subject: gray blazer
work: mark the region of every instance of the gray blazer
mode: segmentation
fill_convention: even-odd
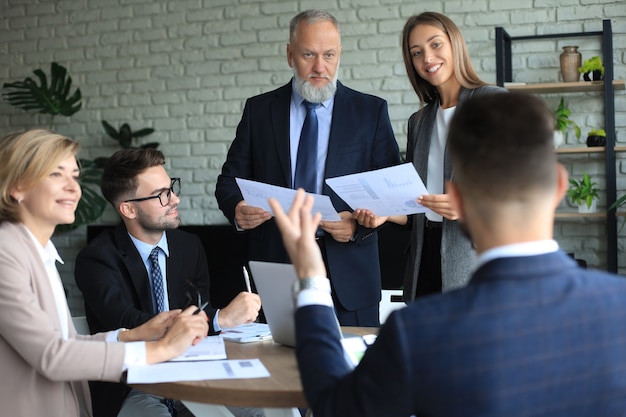
[[[0,368],[4,377],[8,378],[0,387],[1,414],[9,416],[33,416],[68,417],[91,416],[91,404],[87,380],[119,381],[122,372],[125,348],[123,343],[105,343],[105,333],[89,336],[77,335],[68,310],[69,340],[62,339],[58,316],[49,280],[34,243],[24,225],[5,222],[0,223]]]
[[[442,291],[447,291],[464,286],[468,282],[475,259],[475,253],[471,243],[461,231],[458,221],[451,221],[444,218],[443,222],[441,252],[442,274]],[[436,121],[436,115],[440,104],[438,100],[427,105],[411,116],[408,122],[407,161],[412,162],[422,180],[426,183],[428,168],[428,158],[433,127]],[[424,214],[409,216],[409,223],[412,230],[409,248],[409,254],[404,278],[403,291],[404,300],[408,303],[414,299],[418,278],[424,239]],[[497,86],[484,86],[474,89],[461,88],[457,110],[466,100],[474,95],[504,92],[508,90]],[[448,153],[446,148],[444,159],[444,180],[449,180],[453,173]]]

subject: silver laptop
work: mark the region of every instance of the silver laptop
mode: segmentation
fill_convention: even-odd
[[[296,347],[294,311],[292,291],[292,286],[297,277],[293,265],[258,261],[250,261],[249,266],[252,277],[261,300],[264,313],[274,341],[280,344],[292,347]],[[341,331],[339,323],[335,317],[335,322],[338,327],[343,339],[355,337],[362,341],[362,337]]]
[[[273,338],[275,342],[288,346],[295,347],[295,334],[294,313],[292,291],[292,284],[297,278],[294,268],[292,264],[286,264],[256,261],[250,261],[249,264],[251,275],[261,300],[264,313]]]

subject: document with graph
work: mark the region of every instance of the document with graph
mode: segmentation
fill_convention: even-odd
[[[353,210],[360,209],[368,209],[378,216],[385,216],[405,214],[425,213],[431,210],[417,203],[417,197],[428,193],[424,184],[411,163],[406,163],[397,166],[371,171],[326,179],[326,182],[336,194],[346,202]]]
[[[273,214],[268,202],[269,197],[275,198],[279,203],[284,211],[287,212],[291,206],[297,190],[272,185],[246,179],[236,178],[236,182],[247,205],[261,208]],[[321,212],[323,220],[332,221],[341,221],[340,217],[333,206],[329,197],[325,195],[313,194],[315,199],[314,203],[313,212]]]

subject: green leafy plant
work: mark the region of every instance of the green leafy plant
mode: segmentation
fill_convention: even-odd
[[[566,106],[562,97],[561,97],[559,105],[555,111],[555,130],[559,131],[565,134],[568,127],[573,128],[577,139],[580,139],[581,134],[581,130],[579,126],[572,120],[568,117],[571,115],[571,110]]]
[[[39,80],[39,84],[29,76],[22,81],[2,84],[4,89],[12,90],[3,93],[4,98],[12,105],[26,111],[34,111],[38,113],[47,114],[51,115],[48,128],[52,129],[54,117],[58,115],[71,116],[81,109],[82,103],[81,89],[77,88],[71,95],[72,78],[67,73],[66,68],[53,61],[50,68],[50,84],[48,84],[48,77],[40,68],[33,71]]]
[[[156,142],[151,142],[137,146],[133,146],[133,142],[140,138],[150,135],[155,131],[153,128],[144,128],[137,131],[133,131],[128,123],[125,123],[120,126],[119,130],[114,128],[111,124],[103,120],[102,125],[107,135],[118,142],[121,147],[125,149],[132,148],[139,148],[143,149],[150,148],[157,149],[160,143]],[[101,168],[102,168],[108,159],[108,157],[95,158],[96,165]]]
[[[581,73],[587,73],[595,71],[600,71],[601,75],[604,75],[604,67],[601,58],[598,56],[594,56],[584,61],[582,66],[577,70]]]
[[[573,203],[579,205],[586,204],[588,208],[591,208],[593,201],[599,198],[599,190],[596,183],[591,181],[589,175],[585,172],[583,172],[583,178],[580,180],[570,178],[569,180],[570,186],[567,193],[568,196]]]
[[[597,136],[606,137],[606,132],[602,129],[592,129],[588,132],[587,136]]]
[[[117,130],[106,121],[102,121],[102,124],[106,132],[110,137],[118,142],[122,148],[134,148],[133,144],[133,140],[152,134],[155,130],[152,128],[144,128],[137,131],[133,132],[129,124],[125,123]],[[138,148],[151,148],[156,149],[160,143],[154,142],[149,143],[138,146]]]

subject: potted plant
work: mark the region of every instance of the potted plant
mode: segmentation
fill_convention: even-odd
[[[600,147],[605,146],[606,142],[606,132],[602,129],[591,129],[587,135],[586,143],[588,147]]]
[[[577,205],[579,213],[586,213],[595,212],[596,203],[599,198],[599,190],[596,183],[591,181],[589,175],[585,172],[583,172],[583,177],[580,181],[572,178],[569,179],[570,186],[568,190],[567,194],[573,204]]]
[[[561,97],[559,105],[555,111],[555,126],[554,139],[555,147],[557,147],[564,143],[564,137],[568,127],[573,128],[577,139],[580,139],[581,133],[580,127],[572,120],[568,117],[571,115],[571,110],[565,105],[563,97]]]
[[[584,61],[582,66],[577,70],[583,74],[584,81],[599,81],[603,80],[604,72],[604,67],[601,59],[599,56],[595,56]]]

